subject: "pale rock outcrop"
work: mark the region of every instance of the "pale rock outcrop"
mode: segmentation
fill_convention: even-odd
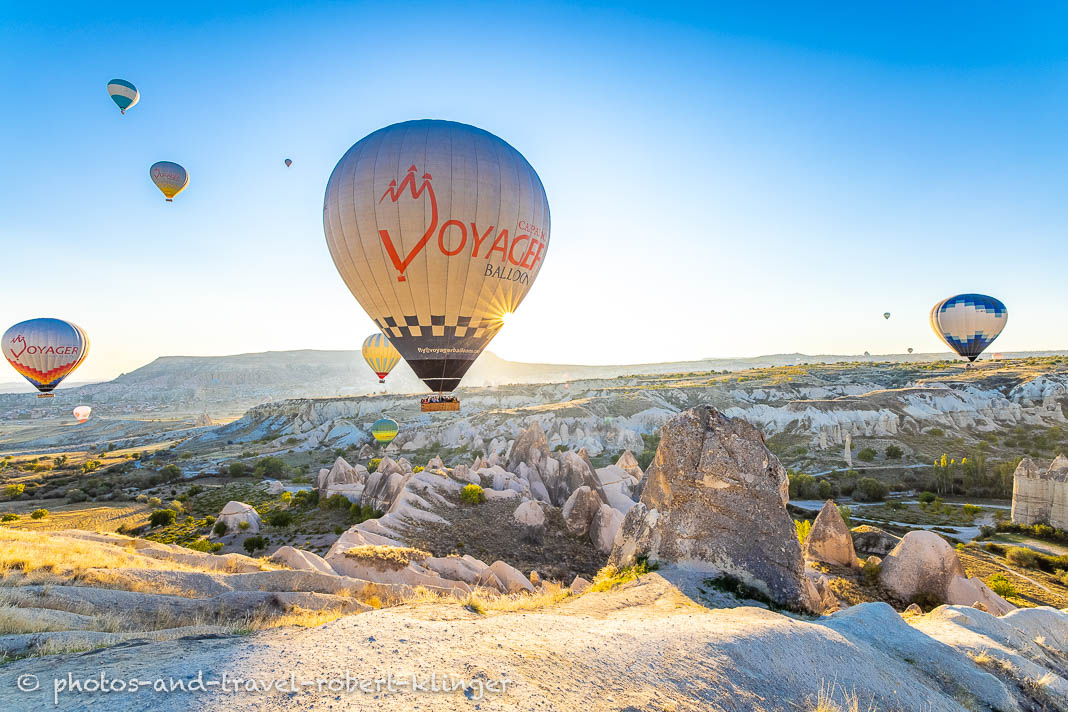
[[[608,500],[584,449],[577,452],[571,451],[561,453],[558,460],[550,460],[550,462],[558,462],[559,466],[553,471],[548,473],[542,472],[542,480],[546,488],[551,501],[556,506],[562,506],[574,490],[582,486],[587,486],[596,491],[603,502]]]
[[[1056,457],[1045,472],[1029,457],[1022,460],[1014,474],[1011,517],[1014,523],[1026,525],[1045,523],[1056,528],[1068,529],[1068,459],[1062,454]]]
[[[643,479],[644,474],[636,458],[629,449],[624,451],[615,464],[618,467],[629,473],[634,479],[636,484]]]
[[[611,553],[616,535],[622,523],[624,515],[616,509],[606,504],[602,504],[590,523],[590,539],[597,551],[604,554]]]
[[[597,494],[589,486],[583,486],[576,489],[564,504],[561,513],[568,531],[575,536],[583,536],[589,532],[592,520],[604,503]]]
[[[466,464],[460,464],[453,469],[451,474],[453,478],[466,483],[477,484],[481,485],[481,477]]]
[[[280,495],[284,490],[284,486],[279,480],[267,479],[262,482],[266,487],[266,493],[270,495]]]
[[[515,440],[508,455],[506,470],[516,472],[521,462],[541,471],[543,465],[550,457],[550,448],[544,430],[538,421],[534,420],[527,428],[523,430]]]
[[[445,466],[440,456],[435,456],[430,459],[427,463],[425,467],[426,470],[444,470]]]
[[[850,530],[855,551],[867,554],[873,554],[883,558],[892,551],[901,539],[877,527],[868,525],[861,525]]]
[[[621,468],[614,465],[610,465],[595,471],[609,505],[618,510],[621,514],[625,514],[636,503],[631,495],[637,483],[629,473]]]
[[[313,571],[328,574],[337,574],[324,558],[313,552],[297,549],[289,545],[281,547],[270,556],[271,560],[296,570]]]
[[[446,557],[430,557],[423,563],[427,568],[446,579],[461,581],[473,586],[478,584],[480,576],[489,568],[487,564],[469,555],[461,557],[452,556]]]
[[[883,586],[902,600],[907,601],[922,595],[932,596],[941,601],[946,601],[948,589],[955,578],[966,576],[956,552],[944,539],[934,532],[915,530],[907,533],[893,550],[883,559],[879,577]]]
[[[793,520],[786,511],[788,484],[785,469],[768,449],[760,432],[744,420],[728,418],[713,408],[704,406],[678,414],[662,428],[660,445],[647,473],[642,500],[629,511],[616,537],[609,563],[622,567],[645,555],[650,561],[734,578],[755,588],[780,605],[797,609],[815,610],[820,606],[816,591],[803,572],[804,566]]]
[[[344,458],[338,456],[330,470],[321,470],[316,484],[321,499],[325,499],[337,494],[341,494],[353,502],[360,501],[368,475],[367,470],[363,465],[352,466]]]
[[[844,521],[836,504],[832,500],[827,500],[815,520],[802,548],[804,560],[814,561],[841,566],[856,567],[858,563],[851,534]]]
[[[582,593],[592,585],[590,581],[580,576],[576,576],[570,585],[569,590],[575,595]]]
[[[505,592],[509,593],[534,592],[534,587],[526,576],[513,567],[502,561],[498,560],[489,566],[488,571],[492,573],[500,582]]]
[[[396,474],[401,475],[405,474],[405,469],[395,460],[388,456],[382,458],[374,474],[380,473],[385,474]]]
[[[541,506],[535,501],[529,500],[520,504],[513,513],[513,521],[520,526],[543,529],[545,525],[545,513]]]
[[[970,605],[976,608],[982,605],[982,609],[996,616],[1001,616],[1018,608],[992,591],[984,582],[977,578],[967,578],[958,576],[951,580],[946,590],[945,603],[953,605]]]
[[[362,492],[361,503],[367,505],[384,512],[388,512],[403,488],[408,476],[392,468],[388,471],[384,471],[380,468],[368,476],[366,485]]]
[[[228,534],[242,533],[247,534],[255,534],[259,532],[262,526],[261,519],[257,511],[252,506],[242,502],[230,501],[222,509],[217,519],[226,525]],[[241,522],[248,522],[247,528],[241,529]]]

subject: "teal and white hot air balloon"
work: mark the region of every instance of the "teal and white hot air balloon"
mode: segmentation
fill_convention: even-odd
[[[1007,323],[1007,309],[1001,301],[989,296],[978,294],[960,294],[941,301],[934,305],[930,314],[930,322],[933,330],[953,351],[972,362],[996,339]]]
[[[121,113],[125,114],[127,110],[137,104],[139,100],[139,92],[133,84],[123,79],[112,79],[107,86],[108,94],[114,102],[119,108]]]

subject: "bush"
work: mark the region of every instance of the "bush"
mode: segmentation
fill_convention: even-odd
[[[851,510],[849,506],[845,505],[839,505],[838,507],[840,515],[846,524],[847,528],[851,528]]]
[[[382,460],[382,458],[372,458],[368,464],[367,468],[369,473],[372,473],[376,471]]]
[[[243,462],[236,461],[229,464],[228,472],[231,477],[241,477],[246,474],[247,468]]]
[[[219,520],[214,523],[213,531],[216,536],[225,536],[228,530],[228,527],[225,521]]]
[[[40,508],[33,511],[30,515],[32,519],[41,519],[47,517],[49,513],[47,509]]]
[[[14,499],[22,495],[25,490],[25,484],[10,484],[5,487],[5,495],[10,499]]]
[[[1017,592],[1011,582],[1001,573],[996,573],[987,580],[987,584],[993,592],[1002,597],[1016,596]]]
[[[254,475],[262,477],[278,477],[284,474],[286,467],[284,461],[277,457],[273,456],[269,456],[259,460],[256,464],[254,470]]]
[[[149,522],[151,527],[165,526],[174,524],[176,520],[176,512],[171,509],[160,509],[153,512],[150,516]]]
[[[283,491],[280,496],[280,501],[284,503],[288,504],[292,501],[293,497],[292,493],[288,491]]]
[[[0,521],[7,522],[11,521],[15,521],[19,519],[19,515],[11,512],[3,514],[4,515],[0,517]]]
[[[486,498],[483,488],[475,484],[468,484],[462,489],[460,497],[463,503],[475,505],[484,502]]]
[[[366,504],[362,505],[357,503],[353,503],[350,508],[349,513],[349,519],[352,523],[357,524],[371,519],[375,519],[383,516],[383,512],[377,510]]]
[[[889,494],[889,487],[881,481],[874,478],[866,477],[859,479],[853,492],[853,497],[859,501],[881,501]]]
[[[971,504],[965,504],[961,507],[964,514],[970,517],[974,517],[979,514],[983,510],[979,506]]]
[[[177,465],[169,464],[159,470],[160,474],[165,476],[169,481],[181,477],[181,471]]]
[[[945,435],[945,433],[943,429],[935,427],[928,430],[927,433],[932,436],[941,437]]]
[[[804,545],[804,543],[811,531],[812,523],[808,520],[795,520],[795,529],[799,544]]]
[[[925,491],[921,492],[918,498],[921,503],[928,504],[934,501],[938,496],[933,492]]]
[[[150,506],[157,507],[162,505],[162,500],[158,497],[152,497],[147,500],[147,502]]]
[[[321,509],[329,511],[332,510],[346,510],[350,509],[351,503],[344,495],[339,494],[335,494],[324,500],[320,500],[319,505]]]
[[[184,544],[185,547],[196,551],[208,553],[217,553],[223,546],[223,542],[211,542],[205,539],[200,539]]]
[[[293,520],[293,515],[287,511],[274,511],[268,517],[268,523],[274,527],[287,527],[291,525]]]
[[[902,449],[895,445],[888,445],[884,452],[887,459],[901,459],[904,453]]]
[[[833,494],[833,488],[829,481],[825,480],[820,480],[817,488],[819,499],[824,500],[832,498]]]
[[[246,551],[250,554],[257,550],[266,548],[267,544],[267,540],[261,536],[254,536],[250,537],[247,537],[242,544]]]
[[[860,450],[857,455],[858,459],[865,462],[870,462],[874,460],[877,454],[875,450],[869,447],[867,447]]]
[[[72,503],[83,502],[89,500],[89,495],[80,489],[71,489],[66,492],[68,501]]]
[[[1006,557],[1009,562],[1015,565],[1030,568],[1038,568],[1040,558],[1038,553],[1028,548],[1022,547],[1009,547],[1006,552]]]
[[[177,500],[172,500],[166,507],[178,513],[184,513],[184,506],[181,501]]]

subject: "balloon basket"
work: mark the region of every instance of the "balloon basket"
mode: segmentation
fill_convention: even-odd
[[[55,397],[53,393],[39,393],[37,396],[38,399],[53,398]]]
[[[435,402],[421,402],[421,412],[427,412],[452,411],[460,411],[460,404],[458,400],[457,401],[433,403]]]

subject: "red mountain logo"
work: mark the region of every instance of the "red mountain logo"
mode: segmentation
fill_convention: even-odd
[[[391,181],[388,187],[381,197],[379,203],[383,202],[388,196],[394,204],[401,198],[407,187],[413,200],[418,199],[425,191],[428,195],[432,212],[430,224],[421,239],[402,261],[387,229],[382,229],[378,231],[389,256],[398,272],[398,281],[406,281],[405,271],[414,259],[422,250],[433,235],[437,228],[438,220],[438,208],[433,188],[431,184],[432,176],[425,172],[422,176],[421,183],[417,188],[415,175],[417,170],[415,165],[411,165],[404,179],[398,184],[396,180]]]
[[[16,352],[12,346],[11,350],[12,354],[16,360],[26,351],[27,347],[24,336],[20,334],[13,338],[12,344],[21,344],[22,348]]]

